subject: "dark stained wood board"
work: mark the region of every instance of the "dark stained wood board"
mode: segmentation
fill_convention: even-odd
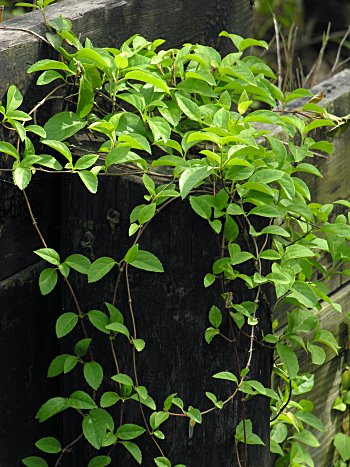
[[[47,369],[52,359],[58,352],[58,346],[57,341],[54,337],[54,327],[55,317],[54,310],[57,305],[57,294],[52,295],[48,300],[41,296],[38,285],[38,277],[41,270],[45,267],[43,261],[23,270],[18,274],[0,282],[0,347],[1,351],[0,368],[0,467],[19,466],[22,458],[35,452],[34,443],[41,437],[49,433],[53,436],[57,435],[59,428],[57,419],[50,422],[45,426],[40,426],[34,418],[39,407],[52,395],[58,395],[59,389],[59,380],[46,380]]]
[[[192,403],[194,407],[207,408],[211,406],[204,396],[205,391],[215,392],[222,400],[229,395],[233,385],[210,378],[218,371],[229,370],[239,373],[234,350],[219,339],[208,345],[204,339],[205,328],[209,326],[208,312],[212,304],[219,306],[228,319],[220,295],[220,287],[203,289],[202,280],[219,250],[217,243],[206,222],[193,213],[188,204],[176,201],[153,221],[139,247],[155,253],[164,264],[165,274],[146,273],[130,267],[130,278],[139,338],[145,338],[146,349],[138,355],[140,384],[145,385],[156,400],[160,411],[165,397],[174,392],[184,399],[186,406]],[[143,186],[128,178],[101,177],[98,196],[89,194],[75,177],[65,177],[62,206],[70,199],[71,209],[62,213],[62,221],[66,228],[62,233],[63,257],[75,252],[86,254],[92,259],[108,255],[121,260],[131,243],[127,235],[129,214],[134,204],[142,202]],[[228,467],[237,465],[233,448],[234,428],[243,415],[241,405],[236,402],[222,412],[208,415],[203,424],[195,427],[193,441],[188,438],[188,420],[180,419],[170,421],[165,429],[169,440],[165,444],[165,452],[175,463],[181,462],[190,467],[205,465],[224,465]],[[87,286],[85,278],[77,275],[73,281],[84,311],[101,308],[104,301],[111,301],[116,274],[111,273],[103,281]],[[262,398],[252,398],[246,405],[245,417],[252,419],[255,431],[268,443],[269,423],[269,400]],[[268,385],[271,371],[271,353],[255,347],[250,378],[259,380]],[[107,372],[103,390],[115,390],[109,379],[116,371],[111,362],[107,340],[98,338],[94,348],[97,361],[105,362]],[[122,371],[133,376],[128,345],[122,335],[117,339]],[[249,448],[249,465],[254,466],[260,461],[269,462],[268,448]],[[69,466],[89,459],[88,449],[82,447],[68,455],[64,465]],[[122,282],[116,305],[124,313],[127,325],[131,326],[124,283]],[[67,419],[63,429],[67,443],[79,434],[80,419],[75,423]],[[157,454],[151,441],[142,445],[145,465],[150,465]],[[237,334],[237,349],[242,368],[247,355],[247,341]],[[65,394],[69,394],[77,383],[82,381],[81,376],[67,375],[64,379]],[[233,288],[235,302],[250,299],[243,286]],[[134,464],[123,449],[116,451],[116,460],[127,466]],[[125,410],[125,420],[134,421],[138,411],[136,402]],[[269,330],[269,312],[265,309],[261,318],[261,329]],[[71,348],[78,336],[74,339],[63,340],[62,353]],[[72,301],[64,290],[64,310],[72,309]],[[121,221],[111,229],[110,220],[112,211]],[[90,239],[90,245],[86,248],[86,239]],[[93,328],[89,326],[89,332],[93,335]]]

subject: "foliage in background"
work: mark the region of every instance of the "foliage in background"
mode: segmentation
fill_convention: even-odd
[[[302,174],[322,176],[313,163],[315,156],[331,154],[334,146],[328,141],[316,141],[313,136],[315,128],[331,127],[330,132],[342,129],[349,122],[329,114],[306,88],[284,93],[273,83],[277,76],[260,58],[243,54],[251,46],[267,49],[267,43],[222,32],[232,42],[233,52],[224,58],[212,47],[188,44],[179,49],[161,49],[164,40],[149,41],[135,34],[118,48],[97,48],[87,39],[83,42],[73,33],[70,20],[59,18],[50,22],[46,39],[56,51],[60,60],[44,59],[30,66],[28,73],[37,73],[37,86],[53,85],[49,94],[29,112],[20,111],[23,97],[15,85],[10,86],[0,111],[3,127],[16,137],[16,142],[0,141],[0,151],[13,162],[9,170],[14,184],[23,192],[42,245],[35,253],[49,264],[40,274],[39,285],[42,294],[48,295],[59,282],[67,286],[77,308],[60,314],[55,327],[57,338],[62,339],[79,326],[81,335],[72,352],[55,357],[48,370],[49,378],[81,370],[90,391],[78,387],[69,397],[56,396],[44,402],[36,416],[40,423],[62,412],[76,411],[81,417],[81,433],[67,447],[51,436],[38,439],[36,447],[59,464],[64,454],[83,438],[97,451],[88,467],[111,465],[114,446],[120,445],[141,465],[142,455],[136,439],[148,435],[160,452],[153,462],[158,466],[172,466],[162,448],[162,440],[170,435],[165,422],[171,417],[187,417],[191,429],[205,421],[206,414],[221,410],[240,393],[248,397],[263,395],[271,400],[271,451],[278,455],[277,466],[314,466],[307,448],[320,446],[315,432],[325,429],[320,420],[312,414],[313,402],[299,397],[313,389],[314,375],[302,373],[299,367],[300,354],[305,352],[316,366],[326,361],[326,349],[338,354],[339,347],[333,335],[320,326],[321,302],[326,301],[340,313],[342,308],[329,297],[327,287],[318,279],[350,273],[344,266],[350,259],[350,215],[333,213],[335,205],[349,209],[350,202],[343,200],[323,205],[314,202]],[[218,338],[231,351],[236,342],[225,317],[229,318],[237,331],[249,337],[244,369],[224,368],[213,376],[218,385],[227,380],[232,388],[223,401],[209,391],[203,398],[203,408],[194,407],[173,394],[161,395],[165,403],[157,409],[150,386],[146,388],[138,378],[138,352],[147,351],[147,342],[138,336],[128,270],[134,268],[163,274],[163,265],[153,253],[142,248],[142,235],[156,216],[172,202],[188,202],[196,214],[206,220],[220,240],[221,251],[213,256],[212,269],[200,280],[206,288],[220,282],[223,293],[208,311],[208,327],[202,331],[207,344]],[[144,203],[135,207],[130,214],[129,232],[132,245],[117,258],[104,256],[91,263],[87,257],[75,252],[65,258],[47,244],[35,219],[25,190],[37,172],[62,173],[78,177],[90,193],[98,193],[98,179],[106,175],[122,175],[118,168],[125,167],[142,176],[145,192]],[[70,278],[72,270],[84,275],[91,285],[114,271],[118,276],[114,297],[102,297],[100,310],[82,310]],[[249,376],[254,355],[253,348],[267,345],[274,353],[274,390]],[[263,334],[258,320],[265,307],[274,308],[281,305],[286,311],[287,325],[282,333]],[[264,444],[249,418],[243,418],[230,435],[236,446]],[[106,349],[115,365],[115,373],[110,379],[94,355],[95,332],[105,336]],[[50,117],[42,126],[36,124],[36,115],[45,102],[60,95],[66,101],[64,110]],[[71,138],[87,134],[101,146],[97,152],[76,157]],[[136,403],[140,408],[144,424],[124,423],[119,416],[123,406]],[[233,281],[240,281],[255,296],[254,300],[237,303],[230,290]],[[126,345],[133,359],[133,374],[125,374],[116,357]],[[333,443],[342,459],[346,462],[350,440],[339,433]],[[121,278],[125,281],[129,302],[127,310],[118,310],[118,289]],[[41,454],[24,458],[23,463],[30,467],[48,466]],[[343,379],[339,404],[347,404],[348,385]],[[273,289],[277,299],[276,305],[267,302],[266,293]],[[113,391],[103,391],[106,378],[114,386]],[[243,273],[241,266],[251,265],[252,274]],[[279,131],[279,135],[259,124],[268,124]],[[304,98],[303,104],[293,105],[298,98]],[[246,241],[238,243],[239,233]]]

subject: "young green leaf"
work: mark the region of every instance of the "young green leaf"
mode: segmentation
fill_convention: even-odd
[[[136,71],[131,71],[125,74],[125,79],[128,80],[135,80],[144,82],[153,86],[167,93],[168,94],[170,94],[170,90],[165,81],[157,76],[156,74],[146,71],[138,70],[134,70]]]
[[[56,329],[56,334],[58,338],[59,338],[63,337],[71,332],[74,328],[78,322],[78,316],[76,313],[68,312],[60,316],[57,321],[55,329]]]
[[[45,421],[51,417],[68,408],[69,406],[68,399],[61,397],[56,397],[50,399],[41,406],[35,417],[41,423]]]
[[[238,384],[238,380],[236,376],[230,372],[224,371],[225,372],[220,372],[213,375],[213,378],[226,380],[234,382],[234,383]]]
[[[31,180],[32,176],[32,171],[28,168],[21,167],[17,167],[13,172],[13,180],[15,185],[22,190],[24,190],[29,184]]]
[[[121,396],[115,392],[111,391],[108,391],[103,394],[100,401],[100,406],[103,408],[107,408],[112,406],[116,404],[121,398]]]
[[[200,183],[210,176],[209,175],[213,172],[213,168],[209,166],[197,165],[198,166],[193,166],[185,170],[181,175],[179,181],[180,193],[182,199],[186,198],[190,191]]]
[[[153,459],[157,467],[171,467],[171,463],[167,458],[163,457],[158,457]]]
[[[118,439],[125,440],[129,440],[134,439],[138,437],[143,434],[146,430],[142,427],[138,425],[132,424],[124,424],[119,426],[116,432],[116,435]]]
[[[46,133],[46,138],[49,140],[64,141],[75,134],[86,126],[86,122],[83,121],[78,115],[70,111],[65,112],[60,112],[51,117],[44,125],[44,130]]]
[[[107,427],[105,412],[103,409],[92,409],[89,414],[83,418],[82,427],[84,436],[87,440],[95,449],[99,450],[102,446],[105,435],[106,435]]]
[[[57,271],[55,269],[51,268],[46,268],[40,273],[39,280],[39,285],[42,295],[46,295],[48,294],[53,290],[57,283],[58,277]]]
[[[280,342],[276,344],[276,350],[282,362],[285,366],[290,379],[294,379],[297,375],[299,371],[299,366],[297,357],[294,351],[288,346]]]
[[[128,451],[138,463],[140,466],[142,463],[142,454],[140,449],[135,443],[128,441],[122,441],[121,443]]]
[[[222,315],[221,311],[217,307],[213,305],[210,310],[209,313],[209,320],[212,325],[215,328],[219,328],[222,322]]]
[[[88,467],[104,467],[111,464],[112,460],[111,457],[102,455],[104,456],[97,456],[91,459],[88,465]]]
[[[46,461],[42,458],[37,456],[32,456],[22,459],[22,463],[26,466],[29,467],[48,467],[48,465]]]
[[[335,436],[333,443],[340,456],[344,462],[348,461],[350,458],[350,436],[347,435],[343,433],[337,433]]]
[[[132,386],[134,385],[133,381],[129,376],[125,374],[120,373],[110,378],[114,381],[121,384],[128,386]]]
[[[68,400],[69,407],[79,410],[88,410],[92,409],[97,408],[96,404],[93,400],[86,392],[78,390],[78,391],[73,392],[70,396]]]
[[[51,264],[58,266],[60,263],[60,257],[58,253],[53,249],[49,248],[43,248],[35,251],[33,252],[43,259]]]
[[[84,365],[84,376],[87,383],[95,390],[97,390],[100,386],[102,382],[103,378],[103,369],[100,364],[94,361],[90,362],[86,362]]]
[[[162,273],[160,272],[164,272],[163,266],[157,257],[153,254],[147,251],[143,250],[138,250],[137,253],[136,258],[131,262],[129,264],[136,268],[148,271]]]
[[[112,259],[114,258],[106,257],[101,257],[92,263],[88,273],[88,282],[90,283],[98,281],[111,271],[111,270],[116,264],[115,260]]]
[[[59,453],[62,449],[61,443],[55,438],[53,437],[44,437],[46,438],[42,438],[35,443],[35,446],[42,451],[46,453],[55,454]]]
[[[83,274],[88,274],[89,271],[91,266],[90,260],[86,257],[80,254],[73,254],[68,257],[65,261],[66,264],[73,269]]]
[[[96,174],[91,171],[86,170],[82,170],[78,172],[78,174],[80,178],[86,187],[91,193],[95,194],[97,193],[98,183],[98,179]]]
[[[95,328],[102,332],[109,335],[109,331],[105,327],[109,324],[109,320],[106,314],[98,310],[92,310],[87,313],[89,320]]]

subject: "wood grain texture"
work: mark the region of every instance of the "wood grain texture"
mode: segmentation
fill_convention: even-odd
[[[209,325],[208,312],[212,304],[216,304],[223,312],[226,327],[229,319],[220,298],[220,287],[205,288],[201,285],[204,274],[209,271],[213,259],[221,251],[206,222],[193,213],[188,203],[176,201],[154,220],[142,239],[140,247],[156,254],[164,264],[165,274],[146,273],[130,267],[130,281],[139,337],[146,340],[146,348],[138,357],[140,384],[145,385],[156,400],[159,411],[166,396],[175,392],[184,399],[186,408],[189,404],[205,409],[211,406],[204,396],[205,391],[215,392],[221,400],[228,396],[233,387],[228,383],[215,381],[210,377],[218,371],[228,370],[238,373],[237,356],[241,369],[247,357],[247,340],[237,334],[236,351],[217,337],[210,346],[204,340],[204,330]],[[125,178],[105,177],[101,179],[98,196],[89,195],[79,182],[71,177],[65,181],[63,204],[68,199],[73,200],[71,211],[64,214],[63,222],[68,227],[61,233],[66,256],[74,251],[88,254],[91,259],[106,255],[121,259],[131,244],[128,234],[128,218],[132,206],[143,201],[144,188],[140,184]],[[202,424],[195,427],[192,441],[188,436],[188,420],[181,418],[172,420],[165,425],[166,440],[163,444],[166,455],[175,463],[183,463],[190,467],[206,465],[232,467],[237,465],[233,445],[234,428],[242,416],[242,407],[238,398],[224,410],[206,416]],[[111,274],[104,280],[87,287],[85,279],[77,275],[73,280],[84,310],[101,309],[103,301],[111,300],[116,274]],[[263,398],[253,398],[245,404],[245,416],[253,420],[254,429],[267,443],[269,428],[269,401]],[[250,377],[269,385],[272,355],[264,349],[255,348]],[[116,389],[108,378],[116,372],[106,348],[106,338],[97,338],[93,349],[98,361],[103,361],[107,368],[103,391]],[[130,347],[121,335],[116,346],[122,372],[132,375]],[[267,464],[269,456],[268,448],[249,448],[248,466],[257,466],[258,459]],[[131,326],[124,280],[122,281],[116,305],[124,313],[127,325]],[[68,455],[64,465],[69,466],[87,460],[90,453],[82,447]],[[145,465],[152,465],[152,458],[158,455],[150,440],[141,441]],[[76,424],[68,419],[63,428],[67,442],[78,434],[80,419]],[[134,465],[122,447],[114,451],[113,460],[127,466]],[[139,417],[136,402],[125,404],[125,420],[131,422]],[[243,286],[233,288],[235,302],[250,299]],[[264,309],[261,319],[261,329],[269,329],[269,312]],[[65,390],[68,394],[74,386],[74,375],[64,379]],[[71,309],[71,299],[64,293],[64,308]],[[111,214],[117,212],[120,222],[111,226]],[[78,374],[75,384],[82,380]],[[90,336],[95,332],[89,327]],[[72,348],[73,342],[66,342]]]
[[[218,46],[223,53],[231,50],[231,42],[227,39],[219,40],[218,35],[220,31],[225,30],[247,36],[252,30],[252,7],[249,0],[193,0],[189,2],[182,0],[96,0],[92,2],[88,0],[75,1],[64,0],[56,5],[51,5],[48,9],[48,18],[53,19],[60,15],[71,19],[75,31],[81,34],[83,38],[88,36],[96,46],[118,47],[126,39],[136,33],[141,34],[150,39],[162,37],[167,40],[166,46],[173,47],[191,41]],[[53,55],[46,45],[33,35],[22,31],[0,30],[0,54],[2,67],[1,71],[0,96],[2,96],[9,85],[15,82],[25,94],[32,79],[26,73],[26,69],[40,58]],[[44,36],[45,27],[40,13],[34,12],[6,22],[4,26],[30,29]],[[26,97],[30,99],[30,91]]]
[[[48,432],[55,436],[59,429],[57,419],[50,422],[44,427],[39,425],[34,419],[35,415],[41,404],[47,400],[52,394],[57,395],[59,388],[59,381],[46,380],[46,374],[49,363],[58,350],[57,340],[54,340],[54,295],[48,300],[41,296],[38,285],[38,274],[44,268],[44,263],[40,262],[22,271],[18,274],[0,282],[0,301],[1,305],[0,322],[0,347],[2,357],[0,361],[1,388],[0,393],[0,467],[7,467],[20,465],[22,458],[35,452],[34,443]]]

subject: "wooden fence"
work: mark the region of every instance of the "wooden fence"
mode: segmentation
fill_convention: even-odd
[[[22,194],[4,179],[0,183],[0,307],[0,349],[3,357],[0,363],[0,467],[19,465],[22,457],[33,453],[34,442],[49,432],[70,440],[79,426],[57,418],[41,427],[33,420],[38,407],[46,400],[61,393],[60,384],[68,395],[73,383],[69,378],[52,381],[46,379],[47,368],[53,356],[63,351],[54,336],[54,321],[63,308],[69,310],[70,302],[64,290],[58,291],[46,298],[41,297],[38,288],[38,274],[44,266],[31,251],[41,247],[30,220]],[[203,340],[203,331],[207,325],[208,308],[214,303],[214,291],[204,293],[202,288],[193,288],[194,279],[207,271],[216,243],[205,241],[204,231],[207,227],[192,212],[188,206],[176,206],[156,222],[145,239],[145,247],[152,245],[152,251],[160,256],[168,270],[166,278],[155,284],[152,277],[136,272],[131,278],[132,284],[143,284],[135,289],[135,302],[144,304],[140,321],[140,332],[150,344],[142,359],[140,378],[144,379],[152,392],[164,395],[175,392],[195,404],[210,387],[209,376],[224,367],[232,366],[233,356],[215,347],[209,348]],[[225,52],[225,47],[217,38],[221,29],[245,35],[251,30],[252,6],[250,0],[194,0],[188,3],[181,0],[116,0],[74,1],[65,0],[48,8],[49,19],[60,15],[71,19],[74,29],[92,40],[96,46],[117,46],[130,35],[137,33],[151,39],[162,36],[170,47],[190,41],[215,45]],[[43,176],[37,178],[28,191],[35,215],[51,246],[65,253],[81,252],[92,257],[117,254],[128,246],[128,238],[125,230],[130,209],[142,196],[141,184],[131,178],[113,179],[101,183],[98,196],[89,195],[71,178],[56,182]],[[31,13],[5,23],[8,29],[0,31],[0,97],[10,84],[16,84],[23,94],[28,108],[41,97],[42,90],[34,87],[26,71],[29,65],[42,58],[54,55],[38,37],[46,30],[39,13]],[[221,419],[214,413],[206,424],[195,429],[193,440],[188,438],[188,422],[173,424],[167,453],[191,467],[206,465],[235,465],[233,458],[233,428],[241,416],[235,403]],[[255,398],[246,410],[251,411],[256,431],[268,442],[268,401]],[[91,290],[75,279],[85,310],[101,304],[101,298],[110,291],[111,285],[107,280]],[[268,385],[272,359],[262,351],[255,360],[252,375]],[[79,448],[64,460],[68,467],[85,465],[90,452]],[[268,451],[255,448],[251,452],[251,465],[255,465],[258,457],[264,464],[269,456]],[[115,453],[121,465],[133,465],[133,461],[123,453]],[[144,449],[145,465],[150,465],[155,452]],[[57,103],[48,110],[48,115],[61,109]],[[201,258],[192,264],[187,258]],[[245,343],[241,340],[242,356]]]

